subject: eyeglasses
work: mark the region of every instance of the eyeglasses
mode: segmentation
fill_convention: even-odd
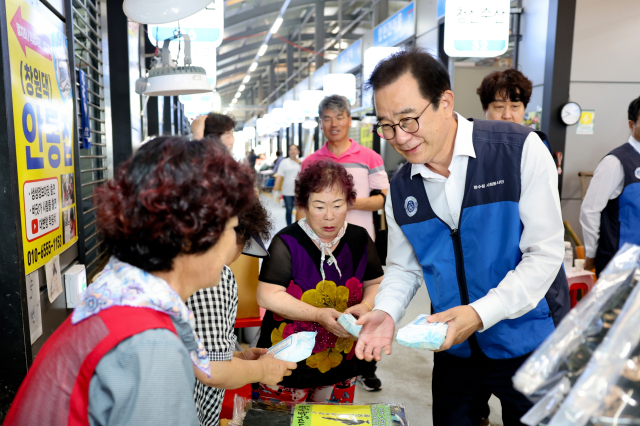
[[[413,134],[419,130],[419,124],[418,120],[421,116],[431,104],[430,102],[417,117],[407,117],[402,119],[396,124],[386,124],[382,125],[378,124],[375,129],[378,135],[385,140],[389,140],[393,139],[396,135],[396,131],[395,127],[399,126],[404,132]]]

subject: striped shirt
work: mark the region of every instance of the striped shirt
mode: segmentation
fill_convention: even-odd
[[[328,148],[328,141],[322,148],[305,158],[302,164],[302,171],[311,163],[322,160],[333,160],[344,166],[353,177],[356,193],[358,198],[368,198],[372,190],[381,190],[389,188],[389,182],[382,158],[379,154],[372,150],[362,146],[351,139],[349,139],[351,143],[350,147],[337,158]],[[346,217],[347,222],[361,226],[366,229],[373,241],[375,241],[375,232],[373,222],[373,215],[371,211],[355,210],[349,210]]]

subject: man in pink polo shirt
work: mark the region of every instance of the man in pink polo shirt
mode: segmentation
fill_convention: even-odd
[[[375,242],[375,232],[372,212],[382,209],[384,205],[389,185],[388,175],[386,174],[382,157],[374,151],[360,145],[348,137],[348,133],[351,126],[350,103],[346,97],[338,95],[331,95],[323,100],[319,106],[319,113],[322,129],[327,141],[322,148],[307,157],[302,164],[302,170],[315,161],[324,160],[332,160],[342,164],[353,177],[357,197],[355,203],[350,207],[346,217],[347,222],[361,226],[367,230],[371,238]],[[381,389],[381,382],[376,375],[376,362],[364,362],[362,373],[358,380],[366,391],[377,391]],[[301,209],[298,209],[297,219],[301,218]],[[372,190],[379,193],[371,195]]]
[[[347,222],[364,227],[375,242],[375,234],[372,212],[383,208],[389,183],[381,155],[372,150],[362,146],[347,137],[351,126],[350,103],[346,97],[338,95],[331,95],[323,100],[319,106],[319,113],[322,129],[327,141],[322,148],[307,157],[302,164],[302,171],[313,162],[321,160],[332,160],[342,164],[353,177],[357,196],[356,201],[347,214]],[[369,196],[372,190],[379,190],[380,194]]]

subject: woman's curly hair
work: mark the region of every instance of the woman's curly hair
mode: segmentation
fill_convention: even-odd
[[[219,137],[226,132],[234,130],[237,123],[233,116],[226,114],[212,113],[208,114],[204,124],[204,136],[217,136]]]
[[[164,136],[156,138],[146,143],[127,161],[118,170],[115,177],[105,185],[94,190],[94,202],[97,208],[97,223],[109,252],[121,260],[149,272],[156,271],[170,271],[173,267],[173,259],[181,254],[196,254],[205,252],[217,243],[229,219],[240,214],[254,201],[253,176],[250,170],[233,159],[217,137],[192,141],[181,138]]]
[[[270,239],[273,226],[272,218],[268,212],[261,203],[258,197],[256,198],[249,208],[239,215],[238,218],[239,223],[236,230],[237,240],[237,244],[246,247],[250,240],[252,235],[258,237],[265,243]]]
[[[295,196],[297,207],[302,208],[307,208],[310,194],[319,192],[337,185],[343,190],[348,205],[352,205],[356,198],[356,192],[354,189],[353,177],[346,170],[343,166],[333,161],[326,160],[322,160],[310,164],[299,174],[295,182]]]

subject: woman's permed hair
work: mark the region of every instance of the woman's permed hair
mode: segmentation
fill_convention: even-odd
[[[264,242],[270,240],[271,236],[271,231],[273,227],[273,222],[268,212],[257,197],[248,209],[247,209],[238,216],[238,226],[236,230],[237,244],[246,247],[250,240],[252,235],[258,237]]]
[[[97,223],[109,252],[120,260],[149,272],[158,271],[170,271],[173,267],[173,259],[182,254],[196,254],[205,252],[217,243],[229,219],[242,213],[254,201],[253,175],[249,169],[235,161],[217,138],[191,141],[182,138],[165,136],[156,138],[141,146],[134,156],[120,166],[114,178],[94,191],[94,203],[97,208]]]
[[[208,114],[204,124],[204,137],[213,136],[217,136],[219,137],[226,132],[234,130],[236,124],[236,120],[231,116],[226,114],[212,113],[214,112]]]
[[[532,82],[518,70],[514,69],[509,69],[502,71],[495,71],[486,76],[477,90],[484,112],[488,109],[490,104],[496,100],[496,96],[502,96],[504,101],[508,100],[512,102],[522,102],[526,108],[530,100],[533,88]]]
[[[333,161],[323,160],[312,163],[303,170],[298,176],[295,182],[295,195],[296,203],[299,208],[307,208],[309,199],[311,193],[318,193],[337,185],[341,188],[344,194],[348,205],[352,205],[356,198],[356,194],[354,187],[353,177],[349,174],[343,166]]]

